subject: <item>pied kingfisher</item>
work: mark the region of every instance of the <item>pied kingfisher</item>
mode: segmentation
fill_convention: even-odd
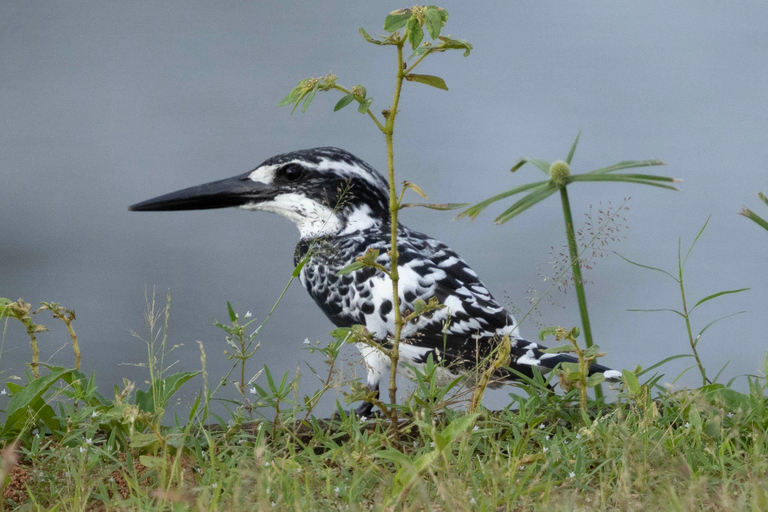
[[[384,177],[362,160],[341,149],[324,147],[292,152],[272,157],[251,171],[234,177],[189,188],[157,197],[131,206],[132,211],[196,210],[229,207],[278,213],[296,223],[301,235],[294,257],[296,265],[310,252],[309,257],[300,272],[301,283],[333,323],[341,328],[361,324],[384,346],[390,345],[394,331],[393,292],[390,277],[369,266],[340,277],[337,273],[371,248],[380,250],[377,262],[389,270],[390,222],[388,184]],[[400,350],[401,363],[418,366],[424,364],[429,356],[444,363],[449,376],[464,374],[490,353],[506,334],[511,338],[511,357],[508,368],[525,375],[531,375],[531,367],[538,367],[545,373],[559,363],[576,361],[571,355],[543,353],[540,345],[521,338],[514,318],[494,298],[469,265],[448,246],[426,235],[398,225],[399,295],[402,312],[413,311],[416,299],[427,301],[433,297],[446,307],[419,318],[404,328]],[[367,367],[367,387],[378,396],[381,377],[389,374],[390,360],[383,352],[367,344],[357,343]],[[618,379],[620,372],[593,363],[590,372],[603,372],[607,379]],[[373,405],[366,402],[355,410],[358,415],[370,414]],[[499,377],[504,380],[514,379],[516,374],[507,370]]]

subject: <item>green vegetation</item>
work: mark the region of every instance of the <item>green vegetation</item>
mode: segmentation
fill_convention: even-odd
[[[5,420],[0,428],[0,470],[1,508],[23,510],[599,510],[759,510],[768,509],[768,384],[764,376],[745,375],[746,393],[709,375],[697,353],[698,341],[715,319],[693,336],[691,313],[706,302],[746,288],[711,293],[688,308],[682,270],[703,228],[684,257],[679,245],[677,275],[624,258],[632,264],[665,274],[678,283],[683,310],[667,309],[683,317],[692,354],[673,355],[647,368],[625,369],[608,402],[599,394],[591,399],[587,389],[600,387],[603,376],[586,374],[589,363],[603,355],[585,331],[585,347],[579,345],[580,328],[549,327],[538,334],[565,343],[549,352],[572,352],[579,360],[545,376],[537,373],[511,388],[509,406],[496,412],[482,406],[482,396],[498,368],[509,363],[509,339],[505,339],[471,379],[443,382],[435,360],[414,371],[415,391],[398,399],[393,371],[388,402],[376,402],[384,418],[350,417],[341,402],[333,419],[317,418],[316,407],[326,392],[341,390],[349,402],[373,398],[361,383],[351,381],[338,362],[340,351],[349,342],[376,343],[362,326],[334,330],[328,343],[308,346],[323,356],[326,370],[310,368],[322,384],[308,396],[299,392],[300,373],[275,375],[265,367],[248,379],[248,363],[259,350],[258,335],[283,296],[254,330],[250,312],[241,317],[227,302],[227,323],[218,323],[232,368],[226,375],[209,376],[205,348],[200,344],[200,371],[173,373],[167,333],[171,297],[160,308],[153,295],[147,299],[145,344],[149,385],[143,390],[127,380],[107,396],[97,389],[95,376],[82,373],[74,311],[46,301],[35,311],[23,300],[0,299],[3,344],[10,326],[20,324],[32,347],[31,364],[22,382],[7,381],[0,395]],[[339,90],[343,95],[333,110],[340,110],[354,101],[384,135],[387,150],[391,217],[410,205],[448,210],[465,205],[403,203],[406,189],[427,197],[417,185],[405,181],[398,195],[395,185],[392,138],[403,80],[448,90],[442,78],[411,72],[429,55],[456,48],[469,55],[471,44],[440,34],[449,14],[433,5],[395,11],[384,20],[385,37],[374,38],[360,28],[365,41],[397,50],[394,100],[378,117],[370,108],[373,100],[363,86],[342,87],[334,76],[303,80],[279,103],[306,110],[318,91]],[[545,181],[518,186],[470,208],[463,214],[474,217],[493,202],[527,191],[526,195],[496,219],[501,223],[560,191],[568,240],[568,261],[551,286],[572,278],[577,290],[584,331],[590,328],[580,270],[582,257],[612,219],[608,215],[579,254],[566,187],[578,181],[623,181],[671,188],[672,178],[642,174],[613,174],[619,170],[661,164],[657,160],[623,162],[580,175],[569,172],[576,141],[566,160],[552,163],[526,157],[512,171],[529,161],[549,175]],[[37,335],[47,330],[34,315],[50,313],[65,326],[76,358],[72,368],[41,364]],[[693,356],[702,379],[701,388],[672,390],[660,368],[670,360]],[[370,266],[389,275],[397,298],[397,249],[389,254],[391,266],[382,266],[379,251],[368,251],[342,273]],[[414,310],[398,315],[393,347],[385,352],[397,366],[400,329],[409,322],[442,306],[435,300],[416,302]],[[202,384],[186,418],[170,418],[169,404],[189,381]],[[217,398],[219,388],[230,381],[239,390],[238,400]],[[210,406],[218,401],[226,407],[227,415],[216,414]],[[402,55],[407,44],[414,51],[407,60]],[[306,260],[294,270],[289,286]],[[762,218],[745,214],[760,225]]]

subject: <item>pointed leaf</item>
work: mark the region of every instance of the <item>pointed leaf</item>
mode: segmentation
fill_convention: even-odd
[[[587,174],[597,174],[614,172],[614,171],[632,168],[644,167],[649,166],[666,165],[663,161],[656,159],[649,159],[651,160],[629,161],[622,161],[612,165],[591,171]]]
[[[370,43],[378,45],[382,45],[382,42],[374,39],[361,27],[360,26],[359,31],[360,35],[367,41]]]
[[[682,261],[681,266],[684,267],[688,257],[706,228],[710,219],[711,219],[711,214],[710,214],[702,227],[695,238],[688,250],[685,257]],[[679,259],[679,250],[678,252],[678,261]]]
[[[405,203],[400,206],[401,209],[413,207],[422,207],[435,210],[443,210],[441,211],[458,209],[466,207],[470,203]]]
[[[393,32],[405,26],[412,17],[412,13],[411,9],[398,9],[400,10],[393,11],[385,17],[384,28],[387,32]]]
[[[679,311],[678,310],[670,309],[662,308],[664,309],[628,309],[625,311],[634,312],[672,312],[684,318],[685,318],[685,315]]]
[[[547,187],[535,191],[520,200],[511,207],[496,218],[494,222],[498,224],[504,223],[553,194],[559,190],[554,185],[548,184]]]
[[[373,100],[373,98],[372,97],[362,100],[358,108],[358,112],[362,114],[363,114],[367,113]]]
[[[607,182],[624,182],[644,184],[672,190],[678,191],[677,187],[656,182],[661,181],[675,182],[675,179],[671,178],[662,177],[646,178],[648,177],[639,178],[628,175],[595,174],[587,173],[585,174],[573,175],[570,177],[572,182],[596,182],[600,181]]]
[[[429,7],[426,11],[425,16],[425,23],[428,31],[432,39],[436,39],[440,34],[441,29],[443,25],[443,20],[437,8],[433,7]]]
[[[587,378],[586,383],[587,387],[595,387],[603,383],[606,379],[604,373],[594,373]]]
[[[542,188],[546,187],[550,182],[547,180],[522,185],[496,195],[477,204],[472,206],[456,217],[460,218],[468,216],[472,219],[474,219],[486,208],[490,205],[500,200],[513,195],[530,190]]]
[[[570,165],[576,149],[580,138],[580,134],[581,132],[579,131],[566,159],[566,163]]]
[[[544,341],[547,335],[548,336],[555,336],[558,328],[554,326],[549,326],[540,330],[538,334],[538,337],[540,341]]]
[[[305,113],[312,101],[318,89],[319,88],[315,87],[307,94],[302,105],[302,110],[301,108],[302,113]]]
[[[436,48],[438,51],[442,51],[450,49],[454,49],[465,50],[463,54],[464,58],[468,56],[473,48],[472,44],[471,44],[465,40],[457,39],[453,39],[449,37],[440,36],[441,44]]]
[[[703,303],[720,296],[728,294],[733,294],[749,290],[752,288],[743,288],[739,289],[718,292],[706,297],[697,302],[694,306],[690,311],[692,312],[696,307]]]
[[[669,362],[677,359],[694,357],[693,354],[677,354],[679,355],[674,355],[666,358],[654,364],[649,367],[641,370],[643,371],[635,372],[638,377],[659,367]]]
[[[768,221],[767,221],[755,213],[751,210],[747,208],[743,208],[739,214],[750,219],[757,224],[767,230],[768,230]]]
[[[354,94],[350,93],[341,98],[334,107],[333,111],[337,111],[345,107],[351,103],[354,99]]]
[[[343,276],[367,266],[365,263],[356,261],[346,266],[337,272],[336,276]]]
[[[512,168],[510,172],[516,172],[520,168],[527,163],[532,163],[540,169],[549,177],[550,164],[544,160],[527,157],[523,157],[525,158],[520,158]]]
[[[639,267],[648,269],[660,272],[666,274],[677,282],[679,282],[679,279],[668,272],[662,269],[642,264],[632,261],[618,253],[616,253],[618,256],[629,263]]]
[[[622,370],[623,380],[629,392],[634,395],[640,391],[641,387],[636,375],[632,371],[626,370]]]
[[[442,90],[449,90],[445,82],[442,78],[435,76],[431,75],[415,74],[412,73],[405,76],[406,80],[414,82],[417,82],[426,84]]]
[[[405,181],[403,184],[405,188],[413,190],[416,193],[425,199],[429,199],[426,193],[417,185],[416,184],[411,182]]]
[[[420,44],[423,39],[423,29],[420,24],[418,19],[415,16],[410,18],[407,22],[408,38],[411,48],[415,50]]]
[[[230,321],[234,323],[237,319],[238,318],[236,313],[231,305],[229,301],[227,301],[227,308]]]
[[[745,311],[738,311],[740,312],[733,313],[716,319],[707,324],[697,335],[694,339],[694,347],[698,345],[699,340],[705,331],[711,326],[717,322],[726,318],[734,316],[740,314],[745,313]]]

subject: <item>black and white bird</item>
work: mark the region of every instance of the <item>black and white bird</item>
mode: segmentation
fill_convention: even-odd
[[[337,273],[369,249],[379,249],[378,263],[389,269],[390,225],[388,184],[384,177],[368,164],[348,152],[337,148],[323,147],[292,152],[272,157],[251,171],[234,177],[173,192],[130,206],[133,211],[197,210],[229,207],[277,213],[297,224],[301,237],[294,254],[296,265],[310,250],[310,256],[300,272],[301,283],[332,322],[340,328],[363,324],[382,346],[390,345],[394,332],[393,293],[391,279],[384,273],[368,266],[341,277]],[[443,363],[447,376],[467,374],[508,335],[512,341],[509,368],[528,376],[534,366],[546,373],[560,363],[576,361],[571,355],[542,353],[543,347],[520,337],[515,318],[498,303],[468,264],[448,246],[426,235],[398,225],[399,295],[402,312],[413,311],[416,299],[428,300],[433,297],[446,307],[421,317],[403,328],[403,342],[400,346],[400,363],[418,366],[426,362],[429,355]],[[381,378],[390,372],[390,360],[383,352],[361,342],[358,346],[367,367],[367,387],[378,395]],[[607,379],[618,379],[620,372],[594,363],[589,371],[603,373]],[[360,416],[370,413],[373,405],[364,402],[356,411]],[[517,374],[506,370],[500,380],[513,380]]]

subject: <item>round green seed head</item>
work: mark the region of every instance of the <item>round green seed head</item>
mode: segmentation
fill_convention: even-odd
[[[557,160],[551,164],[549,172],[552,183],[558,187],[562,187],[567,185],[570,174],[570,170],[569,166],[566,162],[561,160]]]

